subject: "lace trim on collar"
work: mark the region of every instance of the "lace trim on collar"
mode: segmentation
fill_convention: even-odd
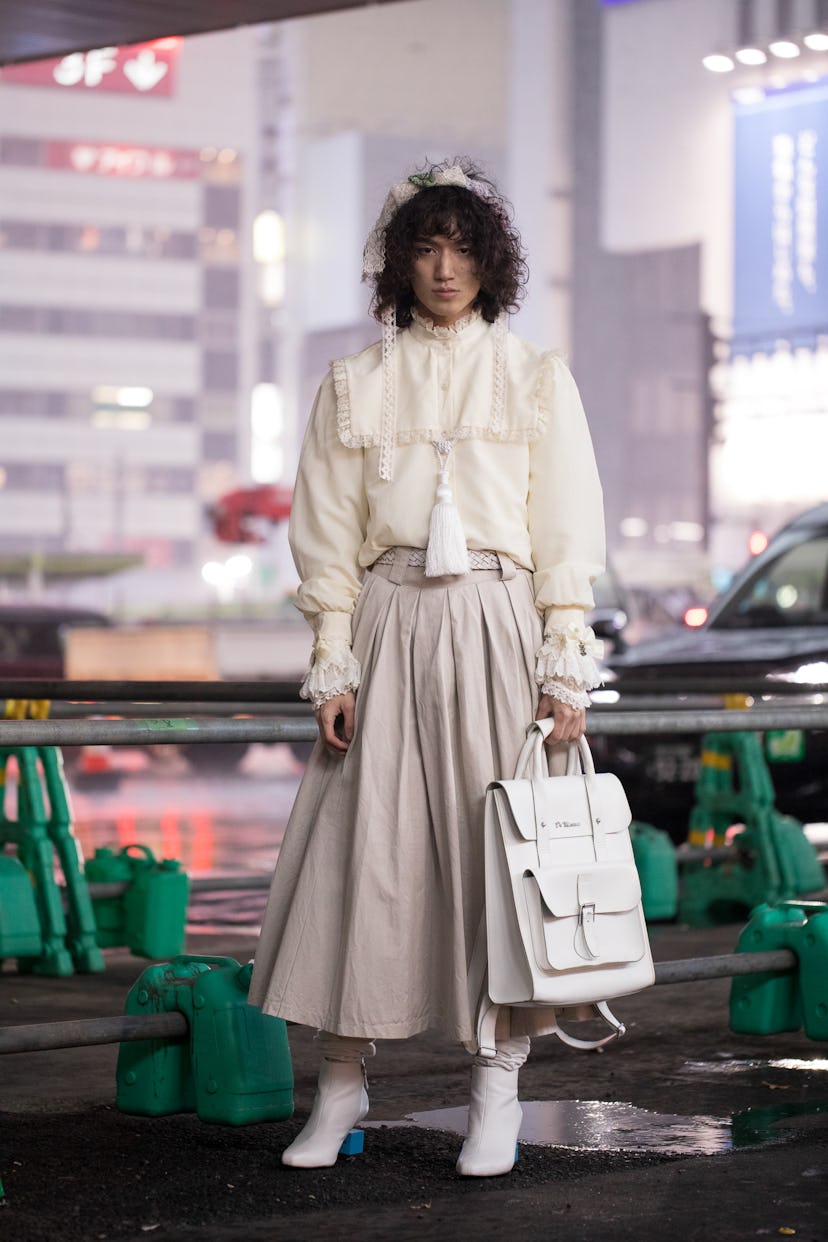
[[[448,326],[439,326],[429,317],[422,315],[416,308],[412,308],[412,319],[424,330],[438,338],[450,338],[461,334],[469,326],[481,318],[481,314],[479,310],[474,309]]]
[[[430,443],[437,439],[485,439],[507,443],[527,443],[538,439],[544,432],[552,401],[555,362],[559,355],[552,353],[542,354],[535,393],[536,422],[530,428],[510,428],[506,422],[508,324],[502,316],[492,327],[493,338],[492,373],[492,394],[488,423],[461,426],[448,430],[433,426],[399,429],[396,425],[396,386],[395,331],[392,324],[384,325],[382,348],[383,388],[379,425],[377,429],[361,435],[354,433],[347,357],[331,363],[336,398],[338,438],[345,447],[358,448],[380,447],[380,477],[387,480],[393,477],[393,450],[395,446],[418,443]],[[469,324],[481,319],[477,311],[457,322]],[[453,329],[435,329],[447,333]]]

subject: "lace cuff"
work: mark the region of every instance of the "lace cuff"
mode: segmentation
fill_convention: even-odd
[[[593,630],[570,622],[563,630],[549,630],[537,655],[535,682],[542,687],[542,692],[561,698],[563,697],[548,687],[552,685],[567,687],[576,691],[591,689],[601,684],[602,677],[595,660],[603,655],[603,644],[595,638]]]
[[[577,683],[567,679],[565,680],[550,680],[542,684],[542,693],[560,701],[577,710],[590,707],[590,695]]]
[[[348,644],[341,641],[331,643],[320,638],[315,645],[312,663],[299,692],[301,698],[310,700],[315,708],[332,698],[358,688],[361,678],[361,669]]]

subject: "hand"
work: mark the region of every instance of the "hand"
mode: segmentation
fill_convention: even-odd
[[[545,740],[546,745],[554,745],[561,742],[577,741],[585,734],[586,709],[576,709],[545,693],[540,699],[535,719],[540,720],[553,717],[555,726]]]
[[[315,709],[315,715],[322,737],[329,752],[343,758],[354,735],[355,694],[352,690],[328,700]]]

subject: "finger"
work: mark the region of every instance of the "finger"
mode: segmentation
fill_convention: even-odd
[[[339,711],[328,704],[323,704],[319,714],[319,722],[324,741],[328,749],[336,753],[344,753],[347,749],[347,743],[336,736],[335,727]]]
[[[346,747],[352,741],[354,733],[355,702],[353,696],[348,696],[342,706],[343,726],[343,731]]]

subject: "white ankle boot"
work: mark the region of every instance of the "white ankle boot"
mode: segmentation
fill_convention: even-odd
[[[309,1118],[299,1135],[282,1154],[282,1164],[294,1167],[314,1168],[334,1166],[341,1145],[350,1130],[367,1115],[369,1107],[363,1062],[358,1061],[340,1062],[323,1059],[320,1068],[317,1091]]]
[[[517,1098],[518,1082],[518,1071],[494,1067],[476,1066],[472,1068],[471,1094],[467,1135],[456,1166],[458,1173],[467,1176],[496,1176],[510,1172],[514,1164],[517,1139],[523,1115]]]

